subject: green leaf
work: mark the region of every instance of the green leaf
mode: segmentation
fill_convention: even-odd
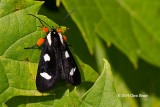
[[[77,57],[76,58],[78,62],[80,67],[79,68],[81,69],[79,70],[84,72],[81,72],[81,77],[83,82],[84,81],[91,82],[95,82],[99,76],[99,74],[92,68],[88,65],[83,62]],[[72,53],[73,53],[73,52],[72,51]]]
[[[43,2],[30,2],[30,1],[23,5],[23,7],[20,6],[19,3],[15,3],[15,1],[6,1],[2,0],[0,4],[1,8],[3,8],[1,11],[0,26],[2,28],[0,31],[0,44],[1,48],[0,55],[0,73],[2,77],[0,79],[1,86],[0,87],[0,102],[2,102],[6,101],[12,97],[16,95],[31,95],[33,94],[42,95],[36,91],[34,91],[35,87],[35,73],[37,65],[38,64],[16,61],[18,58],[20,51],[22,51],[24,45],[22,40],[24,36],[36,29],[32,29],[24,30],[29,27],[31,27],[26,25],[31,25],[28,23],[31,23],[36,24],[33,22],[26,21],[28,15],[27,14],[29,13],[36,14],[38,11]],[[9,8],[8,10],[8,6],[17,7],[15,8]],[[30,90],[29,92],[26,90]],[[18,45],[17,46],[17,47],[14,46]]]
[[[72,106],[72,100],[69,96],[69,90],[67,90],[64,94],[62,98],[60,100],[56,101],[54,100],[53,106],[58,107],[68,106],[66,107]]]
[[[112,75],[110,66],[108,62],[104,59],[105,64],[104,65],[104,69],[102,73],[93,86],[82,98],[82,102],[81,106],[86,106],[103,107],[105,106],[112,107],[118,106],[118,107],[122,106],[121,102],[117,95],[116,91],[114,87],[113,77]]]
[[[56,102],[54,100],[54,102],[53,106],[58,107],[63,107],[61,106],[70,107],[72,106],[73,107],[78,107],[80,105],[81,101],[78,95],[77,94],[76,89],[75,89],[70,93],[69,94],[69,90],[67,90],[63,97],[59,100]]]
[[[159,57],[160,49],[159,51],[160,43],[160,39],[159,37],[160,33],[158,27],[159,29],[159,20],[160,22],[159,15],[159,1],[157,0],[153,2],[149,0],[142,1],[136,0],[132,1],[126,0],[122,1],[118,0],[97,0],[99,1],[93,0],[87,0],[89,1],[81,0],[62,0],[63,5],[64,5],[68,12],[72,10],[72,9],[76,7],[78,11],[73,14],[71,14],[72,18],[75,22],[80,30],[83,37],[91,53],[93,53],[93,51],[96,45],[95,46],[96,36],[97,36],[101,37],[105,42],[109,44],[112,43],[121,51],[125,54],[134,65],[137,68],[138,57],[150,63],[159,67],[160,67],[160,62],[159,64],[160,56]]]
[[[63,81],[59,81],[52,91],[44,93],[39,93],[36,89],[36,83],[35,81],[37,69],[41,51],[41,48],[37,49],[31,49],[25,50],[24,47],[29,47],[35,45],[38,39],[45,36],[45,34],[41,28],[36,26],[40,26],[40,22],[35,18],[27,14],[32,14],[36,15],[41,6],[44,3],[42,2],[28,0],[17,2],[14,0],[10,1],[4,0],[0,2],[0,8],[4,8],[4,12],[1,10],[0,25],[1,28],[0,33],[0,44],[1,48],[0,55],[0,76],[1,74],[0,83],[0,106],[13,106],[13,107],[30,105],[31,106],[50,106],[57,105],[56,101],[61,102],[66,101],[62,105],[67,103],[71,104],[70,98],[68,98],[69,94],[66,90],[69,88],[65,85]],[[95,82],[99,75],[99,74],[88,65],[84,63],[76,56],[76,60],[79,65],[80,70],[82,78],[82,82],[91,82],[91,83]],[[54,26],[54,28],[58,28],[58,25],[46,17],[39,15],[37,16],[43,20],[51,26]],[[63,33],[66,27],[62,27]],[[17,8],[12,8],[8,9],[9,6]],[[80,90],[76,91],[80,93]]]

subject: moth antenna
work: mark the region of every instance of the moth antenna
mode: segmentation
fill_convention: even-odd
[[[40,21],[41,24],[44,27],[44,25],[42,24],[44,23],[51,28],[47,23],[38,17],[32,14],[27,14],[32,16],[36,18]],[[42,22],[43,22],[43,23]]]
[[[74,8],[73,10],[62,19],[61,23],[70,15],[73,11],[77,9],[78,8]],[[60,26],[61,24],[59,24],[59,28]]]

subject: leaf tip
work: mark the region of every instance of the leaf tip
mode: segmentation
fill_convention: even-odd
[[[103,59],[104,63],[104,67],[107,68],[111,69],[110,68],[110,65],[108,61],[105,59]]]
[[[104,63],[104,71],[105,71],[107,76],[111,76],[112,77],[111,67],[110,66],[109,62],[105,59],[103,59]]]

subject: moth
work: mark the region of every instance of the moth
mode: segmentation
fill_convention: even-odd
[[[40,38],[34,46],[26,48],[24,49],[30,49],[36,46],[38,46],[42,45],[42,49],[39,62],[36,79],[36,86],[38,91],[41,92],[51,90],[55,85],[59,79],[64,79],[69,83],[73,85],[79,85],[81,82],[81,76],[78,67],[70,50],[69,49],[67,42],[66,36],[64,35],[62,35],[62,30],[59,25],[59,27],[57,31],[52,25],[50,32],[43,24],[45,23],[49,26],[48,24],[43,21],[43,20],[32,14],[28,14],[33,16],[39,20],[43,28],[43,31],[46,32],[46,36],[44,38]],[[71,11],[65,18],[71,14],[75,9]]]

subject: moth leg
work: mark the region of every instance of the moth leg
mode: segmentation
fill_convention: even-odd
[[[70,44],[66,44],[71,47],[73,46]]]
[[[45,40],[44,38],[40,38],[37,42],[37,44],[35,44],[35,45],[31,47],[25,48],[23,49],[31,49],[36,46],[39,46],[43,44]]]
[[[37,44],[31,47],[23,48],[26,49],[31,49],[35,47],[36,45],[37,47]]]

